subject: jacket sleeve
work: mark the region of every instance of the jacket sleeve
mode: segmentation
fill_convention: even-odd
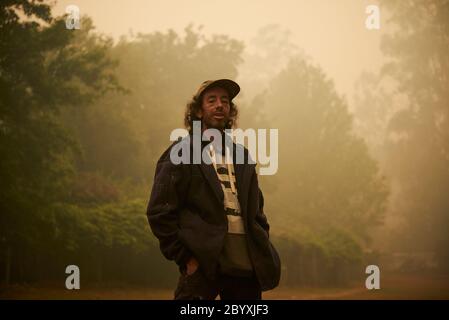
[[[183,204],[185,194],[187,194],[188,184],[184,165],[174,165],[170,160],[166,152],[159,160],[157,164],[153,187],[147,209],[147,216],[152,231],[159,241],[161,251],[166,258],[170,260],[174,260],[178,265],[182,266],[186,264],[192,254],[180,241],[178,235],[179,228],[178,225],[178,219],[179,211]]]
[[[255,217],[256,222],[266,231],[268,236],[269,236],[270,225],[269,224],[266,216],[264,213],[264,199],[263,194],[259,186],[258,181],[257,174],[254,170],[253,178],[255,179],[255,183],[258,191],[258,209],[257,213]]]

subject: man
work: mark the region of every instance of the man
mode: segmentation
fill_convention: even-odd
[[[228,78],[213,81],[209,80],[202,84],[187,107],[185,118],[185,124],[190,134],[185,138],[171,145],[163,154],[157,164],[153,188],[148,206],[147,215],[151,229],[160,242],[160,248],[165,257],[176,262],[181,273],[175,293],[175,299],[215,299],[219,294],[221,299],[261,299],[261,292],[272,289],[278,285],[280,276],[280,263],[279,256],[269,240],[269,225],[263,210],[264,205],[262,193],[259,189],[255,165],[251,163],[248,152],[243,146],[234,144],[225,131],[235,124],[237,113],[237,107],[232,101],[240,90],[239,85]],[[200,148],[209,158],[210,162],[202,161],[194,163],[194,125],[200,123],[203,135]],[[218,133],[222,141],[202,141],[213,128]],[[173,155],[179,153],[175,149],[185,153],[187,161],[177,164],[173,162]],[[235,160],[239,151],[244,154],[244,163]],[[191,153],[177,147],[183,144],[187,145]]]

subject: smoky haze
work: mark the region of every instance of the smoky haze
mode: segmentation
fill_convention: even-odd
[[[374,264],[391,277],[390,287],[398,288],[397,298],[408,298],[435,297],[443,290],[434,281],[448,288],[449,256],[449,200],[449,116],[448,7],[445,1],[432,0],[427,7],[422,2],[345,0],[339,1],[128,1],[57,1],[50,11],[54,18],[63,15],[68,5],[78,5],[82,17],[80,30],[66,30],[64,18],[44,24],[39,29],[15,28],[24,21],[1,22],[12,32],[2,34],[5,51],[0,71],[6,94],[0,100],[3,163],[0,168],[2,204],[0,273],[2,283],[59,281],[68,260],[77,262],[87,284],[136,284],[154,288],[172,288],[177,270],[174,264],[165,260],[144,216],[158,158],[169,145],[170,131],[184,126],[185,107],[205,79],[228,78],[238,81],[242,89],[235,101],[239,109],[238,128],[277,129],[279,136],[278,172],[258,178],[265,198],[265,212],[270,223],[270,237],[280,253],[283,267],[280,288],[341,287],[364,283],[366,265]],[[368,5],[377,5],[380,10],[380,29],[369,30],[365,25]],[[405,282],[428,286],[420,294],[398,286]],[[271,297],[300,297],[290,291],[275,291]],[[438,280],[419,277],[438,274]],[[406,282],[396,276],[411,275]]]
[[[379,4],[375,1],[348,0],[338,1],[321,0],[317,1],[302,1],[288,0],[279,2],[266,0],[260,1],[243,1],[233,0],[225,2],[200,0],[188,1],[156,1],[134,0],[127,2],[126,7],[121,0],[86,1],[58,1],[53,11],[57,15],[64,14],[67,5],[73,4],[79,6],[81,14],[89,15],[95,22],[97,30],[116,39],[130,33],[147,33],[172,29],[179,33],[183,32],[184,28],[191,23],[197,26],[203,26],[202,33],[206,35],[217,34],[225,34],[235,39],[243,41],[247,47],[247,54],[270,55],[268,63],[274,64],[276,72],[286,61],[286,54],[284,45],[291,46],[311,57],[335,82],[337,91],[350,97],[357,79],[363,70],[372,71],[378,70],[384,59],[380,49],[380,41],[383,29],[372,31],[365,29],[366,6]],[[271,25],[278,25],[276,42],[265,41],[253,42],[262,29]],[[260,74],[260,65],[247,70],[248,74],[239,74],[239,79],[246,84],[243,91],[253,92],[250,88],[253,70]],[[384,11],[381,15],[381,25],[384,21]],[[289,36],[284,36],[287,31]]]

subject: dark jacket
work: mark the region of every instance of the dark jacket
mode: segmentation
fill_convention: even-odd
[[[160,242],[161,251],[167,259],[174,260],[181,268],[193,255],[198,261],[200,266],[206,277],[214,279],[216,275],[219,257],[224,244],[224,239],[227,233],[227,218],[224,210],[223,201],[224,195],[216,173],[212,164],[173,164],[170,159],[170,152],[177,141],[162,154],[157,164],[154,182],[147,210],[148,221],[153,232]],[[240,145],[233,144],[234,152],[234,164],[238,196],[243,217],[250,258],[262,290],[270,290],[278,285],[280,277],[280,260],[278,254],[269,239],[269,225],[263,210],[264,202],[262,193],[259,188],[254,164],[235,164],[236,148],[243,148],[246,160],[248,156],[248,150]]]

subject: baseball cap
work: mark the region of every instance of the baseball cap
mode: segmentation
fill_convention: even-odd
[[[240,86],[235,82],[229,79],[219,79],[217,80],[207,80],[202,83],[197,92],[195,96],[198,98],[206,90],[213,87],[219,87],[224,88],[228,92],[230,100],[232,100],[240,91]]]

